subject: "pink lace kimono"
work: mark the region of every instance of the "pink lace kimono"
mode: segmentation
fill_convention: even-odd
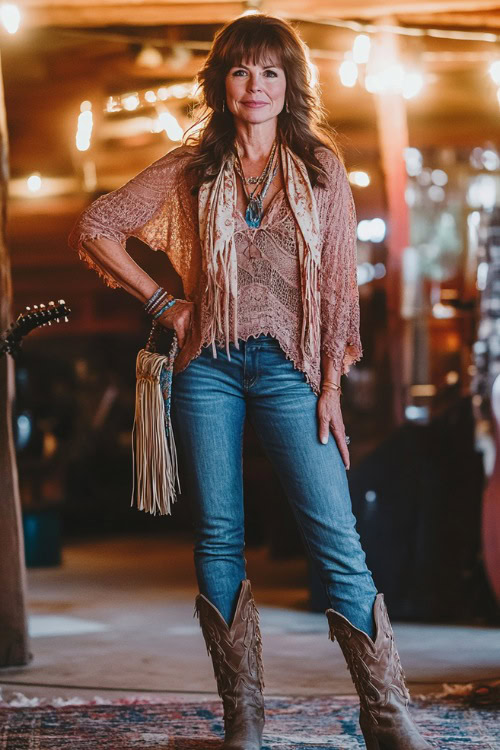
[[[182,281],[185,298],[195,303],[193,324],[189,337],[175,360],[174,374],[184,369],[208,342],[207,330],[211,315],[206,303],[206,279],[203,271],[198,226],[197,197],[191,193],[191,185],[183,170],[190,151],[182,147],[159,159],[122,187],[94,201],[79,218],[69,238],[70,246],[113,287],[118,286],[116,280],[97,266],[88,255],[83,244],[85,240],[107,237],[125,246],[127,237],[136,236],[154,249],[165,251]],[[287,356],[304,374],[315,393],[319,393],[321,380],[320,357],[306,358],[301,350],[300,337],[303,310],[301,298],[299,261],[297,257],[295,220],[283,188],[270,202],[259,229],[249,228],[239,210],[235,209],[235,239],[238,267],[238,337],[244,339],[264,333],[275,336]],[[328,175],[328,186],[314,188],[322,236],[320,273],[319,278],[321,301],[321,348],[345,374],[362,355],[359,333],[359,300],[356,276],[356,218],[352,196],[344,167],[331,151],[322,148],[318,154]]]

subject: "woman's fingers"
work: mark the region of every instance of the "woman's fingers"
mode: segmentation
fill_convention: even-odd
[[[328,440],[330,429],[329,430],[330,419],[326,416],[319,416],[319,438],[321,443],[326,444]]]
[[[349,453],[346,441],[345,430],[343,424],[341,430],[332,420],[331,426],[331,430],[334,436],[346,469],[350,469],[350,460]]]
[[[338,394],[322,394],[318,402],[318,410],[319,438],[321,443],[327,444],[330,432],[333,434],[346,469],[349,469],[350,465],[349,453],[346,441],[345,429],[342,416]]]
[[[182,349],[185,344],[191,329],[191,326],[194,303],[183,300],[178,300],[160,319],[160,323],[167,328],[173,328],[177,336],[179,349]]]

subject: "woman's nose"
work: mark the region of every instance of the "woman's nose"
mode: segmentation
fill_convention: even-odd
[[[250,91],[260,91],[261,87],[258,78],[255,76],[251,76],[249,79],[248,83],[248,87]]]

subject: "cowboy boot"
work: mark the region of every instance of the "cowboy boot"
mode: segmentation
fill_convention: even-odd
[[[263,669],[261,639],[258,613],[251,591],[250,581],[246,578],[242,582],[236,611],[230,628],[217,608],[202,594],[197,595],[195,611],[198,616],[208,652],[211,656],[219,694],[223,701],[225,738],[222,750],[261,750],[262,736],[264,724]]]
[[[326,613],[329,623],[331,641],[337,639],[345,658],[360,700],[360,725],[365,741],[367,750],[432,750],[431,746],[421,736],[410,715],[408,708],[410,698],[397,650],[394,641],[392,628],[382,594],[377,594],[374,605],[374,615],[376,630],[375,642],[364,632],[353,626],[344,616],[332,609],[328,609]]]

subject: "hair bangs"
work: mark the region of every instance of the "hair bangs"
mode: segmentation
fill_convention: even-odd
[[[221,56],[227,71],[250,61],[254,65],[275,65],[282,66],[283,48],[280,38],[273,28],[260,28],[256,34],[256,29],[252,28],[235,29],[234,38],[229,40]]]

